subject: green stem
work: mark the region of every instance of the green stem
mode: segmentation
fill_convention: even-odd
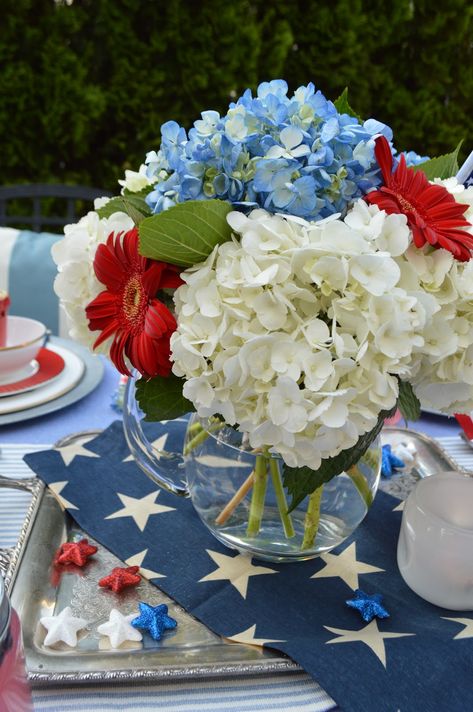
[[[256,536],[259,532],[264,510],[264,505],[267,482],[267,458],[263,455],[257,455],[256,460],[254,474],[254,481],[247,528],[247,536]]]
[[[365,477],[357,465],[353,465],[352,467],[347,470],[347,474],[352,480],[355,486],[366,505],[368,510],[373,501],[373,496],[367,481]]]
[[[373,448],[367,450],[361,458],[361,461],[365,463],[371,469],[376,473],[376,472],[380,465],[380,454],[379,449],[374,450]]]
[[[295,533],[291,517],[287,510],[288,508],[277,460],[268,454],[269,460],[269,467],[277,502],[280,516],[283,526],[286,538],[291,538],[295,536]]]
[[[217,431],[226,425],[222,422],[218,422],[207,429],[203,429],[194,436],[185,446],[184,451],[184,455],[188,455],[192,450],[206,440],[210,433]]]
[[[310,495],[304,526],[304,536],[301,549],[309,549],[313,547],[318,529],[320,517],[320,508],[323,486],[323,484]]]
[[[203,427],[200,422],[197,421],[188,427],[188,434],[192,436],[193,436],[202,431]]]

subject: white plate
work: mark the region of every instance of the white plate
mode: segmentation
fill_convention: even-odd
[[[38,360],[34,359],[25,366],[17,370],[10,372],[6,375],[0,379],[0,386],[12,384],[34,376],[39,371],[39,365]]]
[[[2,397],[0,401],[0,416],[25,410],[44,404],[61,396],[73,389],[80,381],[84,373],[85,368],[83,360],[75,353],[50,342],[47,348],[61,355],[65,362],[65,367],[59,376],[51,381],[44,384],[44,386],[31,391],[15,395]]]

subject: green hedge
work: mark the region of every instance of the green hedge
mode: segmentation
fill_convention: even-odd
[[[463,156],[473,145],[473,79],[472,64],[473,6],[469,0],[443,0],[434,7],[428,0],[326,0],[291,2],[284,0],[251,0],[187,2],[177,0],[74,0],[71,5],[53,0],[2,0],[0,43],[0,131],[2,183],[50,181],[81,183],[116,190],[116,181],[127,167],[138,167],[146,151],[159,146],[159,125],[172,118],[188,127],[205,108],[224,109],[233,96],[263,80],[284,76],[292,88],[311,80],[329,96],[334,99],[347,84],[350,88],[350,102],[361,115],[377,117],[394,127],[397,146],[432,155],[451,150],[462,137],[466,138]]]

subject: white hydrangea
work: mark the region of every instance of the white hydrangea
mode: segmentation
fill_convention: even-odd
[[[183,272],[184,284],[175,293],[178,328],[171,340],[174,374],[185,377],[184,395],[191,400],[201,416],[219,415],[248,434],[252,448],[267,445],[281,454],[289,465],[319,467],[321,461],[355,444],[360,436],[374,427],[380,410],[394,406],[398,392],[396,375],[409,379],[422,356],[424,333],[440,306],[421,290],[419,277],[402,256],[410,243],[410,232],[404,215],[389,215],[359,200],[343,221],[338,215],[316,223],[255,210],[248,217],[234,211],[227,216],[235,238],[215,248],[206,261]]]
[[[450,414],[458,412],[467,414],[473,410],[473,260],[462,262],[454,260],[451,254],[443,249],[422,251],[410,247],[404,258],[421,290],[435,302],[436,308],[424,332],[425,342],[411,381],[419,398],[424,406]],[[473,187],[466,188],[453,177],[446,180],[437,180],[433,182],[443,185],[455,198],[458,202],[469,206],[464,217],[473,224]],[[473,227],[468,230],[473,233]]]
[[[130,217],[122,212],[115,213],[108,218],[100,218],[96,212],[92,211],[75,223],[64,227],[65,237],[52,245],[52,256],[58,267],[58,273],[55,279],[54,288],[66,313],[71,338],[91,347],[97,337],[98,333],[89,331],[85,308],[104,288],[94,275],[93,262],[98,245],[105,242],[110,233],[130,230],[135,226]],[[110,342],[104,342],[99,350],[107,354]]]

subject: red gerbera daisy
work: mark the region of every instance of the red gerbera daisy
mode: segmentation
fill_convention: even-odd
[[[414,244],[419,248],[428,243],[432,246],[449,250],[458,261],[467,261],[471,259],[473,246],[473,235],[460,228],[471,228],[471,224],[462,216],[469,206],[457,203],[453,196],[443,186],[430,183],[423,172],[406,167],[405,155],[401,155],[397,168],[392,173],[393,159],[389,144],[384,136],[376,138],[375,155],[384,178],[384,186],[367,194],[364,199],[369,203],[374,204],[388,213],[403,213],[407,218],[408,224],[413,233]]]
[[[107,287],[85,308],[91,331],[98,330],[102,332],[94,343],[94,349],[109,337],[114,336],[110,351],[110,358],[121,373],[130,375],[124,359],[124,353],[136,369],[143,375],[150,377],[157,375],[168,376],[171,370],[170,355],[170,337],[177,327],[175,318],[166,306],[156,298],[157,290],[165,288],[175,288],[182,284],[178,267],[143,257],[138,253],[138,230],[134,228],[129,232],[109,235],[106,244],[99,245],[94,260],[94,270],[98,280]]]

